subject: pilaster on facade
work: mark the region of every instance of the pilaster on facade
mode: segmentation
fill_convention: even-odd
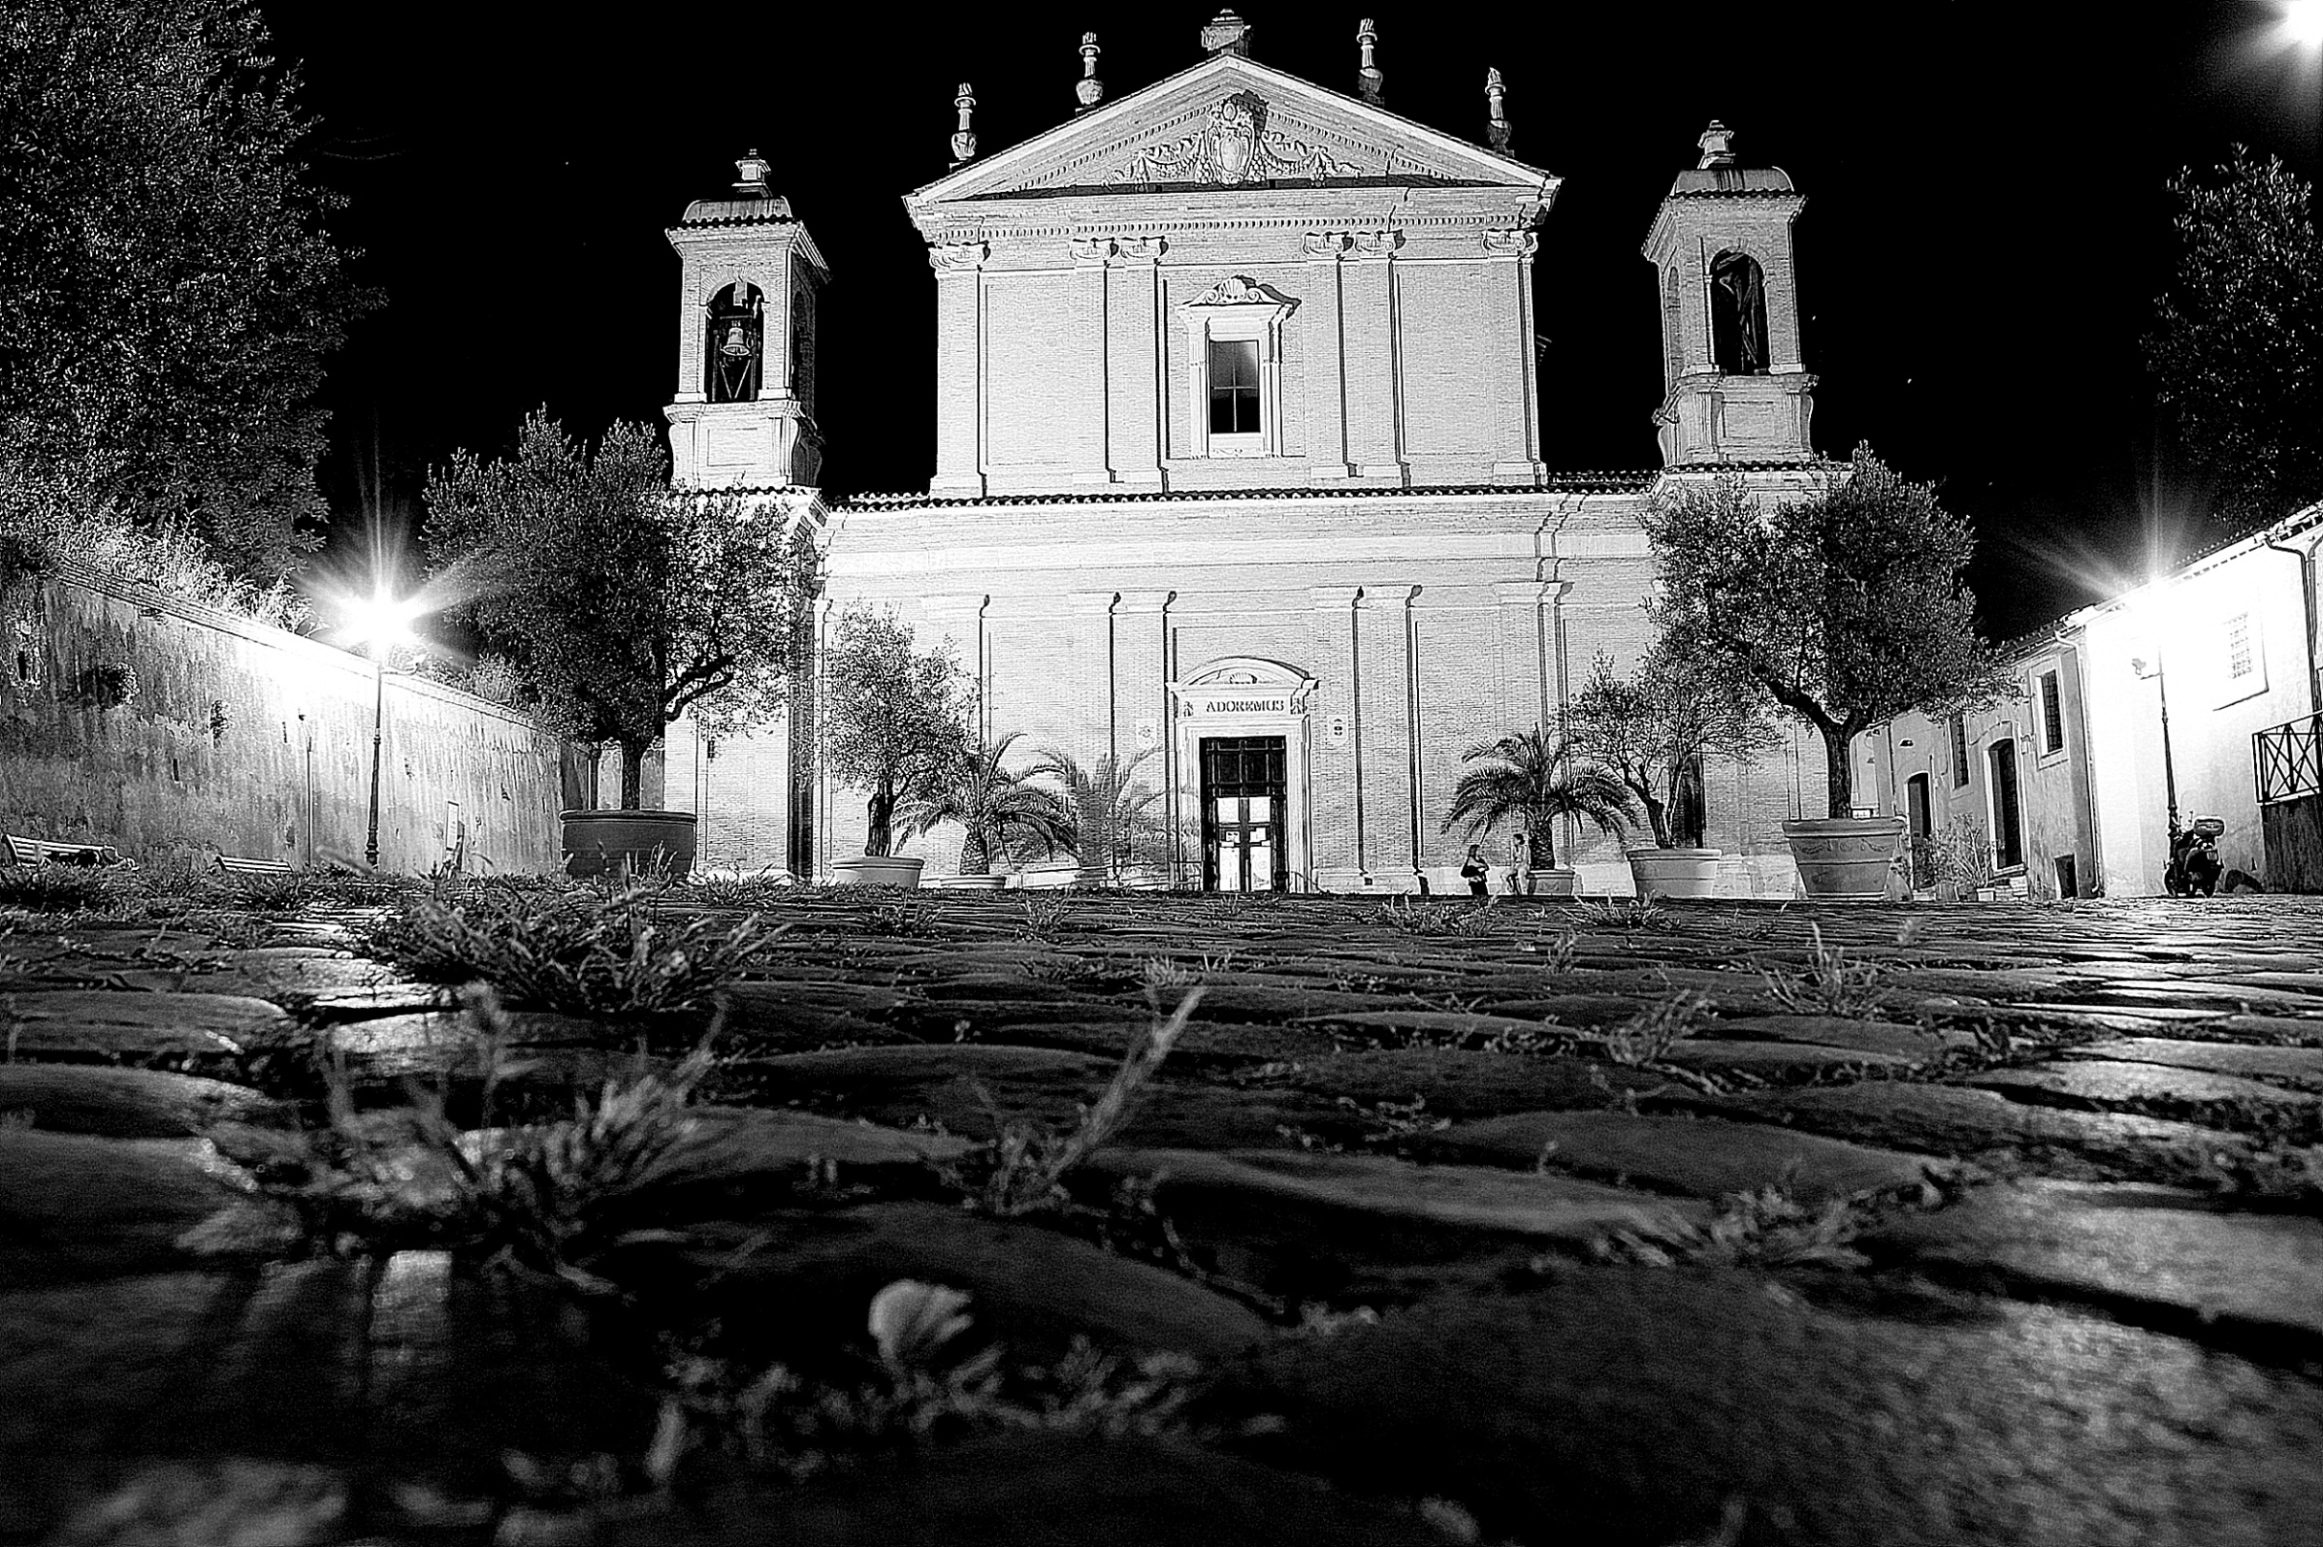
[[[927,250],[937,281],[937,466],[929,492],[947,497],[978,498],[986,494],[983,391],[986,320],[981,272],[991,255],[990,244],[979,240],[938,243]]]
[[[1125,390],[1107,393],[1105,428],[1112,481],[1135,488],[1158,489],[1164,486],[1163,449],[1166,444],[1166,342],[1164,338],[1162,259],[1169,246],[1164,235],[1148,234],[1113,237],[1104,270],[1108,376],[1117,373]]]
[[[1403,454],[1403,388],[1399,341],[1396,254],[1406,240],[1401,229],[1347,231],[1340,269],[1345,386],[1345,418],[1351,479],[1365,483],[1409,484],[1409,473]]]

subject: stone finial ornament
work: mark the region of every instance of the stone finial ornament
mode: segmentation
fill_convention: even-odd
[[[1363,100],[1375,106],[1384,105],[1384,75],[1375,62],[1375,52],[1378,36],[1374,21],[1368,17],[1360,20],[1357,38],[1360,50],[1360,65],[1358,73],[1359,92]]]
[[[1698,168],[1729,166],[1737,165],[1737,157],[1732,148],[1733,132],[1719,120],[1713,119],[1698,141],[1701,152]]]
[[[1079,105],[1077,111],[1087,111],[1102,101],[1104,88],[1096,73],[1100,50],[1095,32],[1085,32],[1082,36],[1078,51],[1082,61],[1083,77],[1076,85],[1075,90]]]
[[[1496,68],[1488,68],[1485,91],[1488,101],[1488,142],[1493,150],[1504,154],[1509,152],[1512,139],[1513,127],[1506,114],[1505,101],[1507,90],[1501,72]]]
[[[1220,11],[1201,31],[1200,40],[1205,52],[1214,55],[1223,53],[1249,57],[1251,26],[1229,8]]]
[[[755,148],[750,148],[745,157],[736,160],[737,180],[733,185],[734,192],[745,197],[766,197],[769,191],[768,181],[771,168],[770,163],[761,157]]]
[[[958,127],[950,141],[955,167],[973,159],[977,151],[977,137],[972,129],[972,116],[976,101],[969,83],[962,82],[953,101],[958,113]]]

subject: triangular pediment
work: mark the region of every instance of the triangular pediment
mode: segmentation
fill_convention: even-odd
[[[1221,53],[1186,71],[1083,114],[1020,144],[961,167],[906,197],[911,209],[964,202],[1189,188],[1224,190],[1395,183],[1521,189],[1546,202],[1559,181],[1550,173],[1241,56]]]

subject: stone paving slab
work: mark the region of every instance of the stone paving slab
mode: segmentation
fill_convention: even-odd
[[[17,1063],[0,1065],[0,1114],[19,1114],[31,1127],[47,1132],[122,1138],[183,1138],[220,1122],[267,1124],[288,1121],[287,1106],[240,1085],[168,1072],[93,1065]]]
[[[2323,1095],[2284,1088],[2237,1076],[2144,1062],[2080,1059],[2051,1065],[1992,1070],[1964,1078],[1961,1084],[2008,1093],[2022,1099],[2099,1110],[2143,1104],[2178,1106],[2239,1104],[2255,1108],[2323,1108]]]
[[[1929,1157],[1877,1149],[1769,1125],[1613,1112],[1531,1112],[1457,1125],[1427,1140],[1424,1153],[1527,1169],[1537,1164],[1585,1177],[1715,1199],[1778,1184],[1804,1201],[1918,1190],[1927,1182]]]
[[[1413,1502],[1370,1500],[1180,1439],[1121,1437],[1100,1440],[1034,1433],[978,1439],[922,1458],[799,1487],[762,1486],[712,1498],[698,1515],[639,1515],[590,1536],[595,1547],[662,1547],[680,1539],[694,1547],[762,1547],[768,1543],[812,1543],[819,1547],[891,1547],[908,1542],[960,1547],[1078,1547],[1134,1543],[1141,1547],[1210,1547],[1261,1542],[1271,1547],[1447,1547],[1463,1539],[1418,1513]]]
[[[1994,1091],[1892,1080],[1794,1090],[1702,1103],[1708,1110],[1730,1109],[1833,1137],[1944,1156],[1976,1158],[2006,1156],[2057,1164],[2072,1175],[2129,1178],[2200,1173],[2221,1147],[2223,1136],[2195,1124],[2111,1113],[2088,1113],[2015,1102]]]
[[[1899,1216],[1862,1239],[1866,1249],[1900,1254],[1919,1266],[1987,1280],[2014,1292],[2057,1293],[2102,1303],[2133,1305],[2183,1313],[2164,1320],[2173,1328],[2226,1326],[2254,1348],[2270,1342],[2311,1360],[2323,1356],[2323,1219],[2295,1214],[2232,1212],[2212,1199],[2175,1189],[2032,1180],[1979,1190],[1964,1202],[1932,1214]]]
[[[2143,1063],[2257,1080],[2275,1080],[2304,1089],[2323,1090],[2323,1047],[2289,1047],[2229,1042],[2186,1041],[2149,1038],[2121,1038],[2088,1044],[2068,1051],[2066,1058]]]
[[[1956,1030],[1932,1030],[1909,1024],[1820,1015],[1773,1014],[1742,1017],[1722,1015],[1716,1024],[1720,1034],[1727,1039],[1760,1040],[1813,1045],[1889,1055],[1920,1063],[1928,1062],[1950,1048],[1973,1046],[1973,1036]]]
[[[1385,1314],[1377,1325],[1281,1343],[1254,1362],[1247,1399],[1285,1416],[1282,1433],[1247,1450],[1358,1488],[1453,1499],[1475,1516],[1484,1541],[1629,1544],[1780,1543],[1787,1547],[1989,1547],[1995,1543],[2161,1547],[2280,1547],[2323,1539],[2323,1493],[2313,1488],[2314,1457],[2323,1454],[2323,1392],[2312,1382],[2078,1311],[1921,1298],[1891,1316],[1823,1312],[1749,1274],[1569,1268],[1516,1294],[1462,1296]]]
[[[1198,1219],[1217,1212],[1333,1214],[1382,1222],[1410,1222],[1583,1248],[1617,1228],[1650,1238],[1671,1236],[1704,1215],[1691,1204],[1656,1199],[1571,1178],[1456,1165],[1425,1166],[1377,1156],[1275,1151],[1142,1150],[1118,1147],[1102,1152],[1099,1163],[1110,1173],[1159,1178],[1159,1195],[1172,1210],[1184,1210]]]
[[[927,1202],[880,1202],[808,1213],[769,1212],[750,1221],[747,1253],[699,1247],[679,1254],[689,1272],[680,1278],[651,1270],[623,1274],[647,1296],[675,1293],[687,1324],[717,1326],[720,1352],[756,1365],[774,1361],[814,1369],[864,1339],[865,1312],[876,1292],[899,1277],[943,1284],[971,1294],[978,1344],[997,1338],[1032,1359],[1062,1355],[1078,1331],[1111,1349],[1141,1352],[1172,1350],[1207,1359],[1230,1359],[1268,1336],[1267,1326],[1250,1308],[1192,1280],[1040,1225],[975,1218],[952,1206]]]
[[[1299,1058],[1277,1077],[1284,1083],[1333,1101],[1344,1098],[1365,1107],[1424,1099],[1430,1117],[1479,1117],[1539,1109],[1595,1108],[1615,1104],[1625,1095],[1668,1088],[1663,1075],[1563,1054],[1524,1056],[1439,1049],[1372,1049]]]
[[[290,1018],[280,1007],[256,998],[192,993],[118,993],[90,989],[37,991],[10,994],[10,1017],[3,1029],[13,1056],[26,1059],[143,1059],[191,1055],[231,1055],[280,1040],[294,1029]]]
[[[235,1200],[214,1149],[202,1140],[115,1139],[0,1127],[0,1237],[9,1247],[0,1254],[0,1291],[127,1273],[167,1271],[193,1265],[198,1255],[180,1241]]]
[[[1659,1056],[1657,1061],[1680,1068],[1741,1071],[1762,1077],[1809,1076],[1837,1070],[1876,1068],[1901,1070],[1917,1067],[1922,1058],[1850,1047],[1830,1047],[1810,1043],[1745,1041],[1698,1036],[1676,1043]]]

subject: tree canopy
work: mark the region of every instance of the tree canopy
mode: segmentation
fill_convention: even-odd
[[[1906,481],[1866,449],[1858,449],[1847,472],[1817,496],[1784,501],[1768,513],[1737,477],[1680,482],[1655,497],[1645,526],[1660,566],[1660,591],[1648,607],[1672,651],[1725,669],[1819,732],[1825,742],[1829,816],[1851,814],[1852,776],[1848,745],[1853,736],[1909,709],[1939,712],[1989,701],[2007,690],[2008,674],[1974,628],[1974,597],[1961,577],[1975,549],[1970,523],[1941,505],[1933,486]]]
[[[2323,496],[2323,242],[2318,239],[2311,186],[2274,156],[2261,160],[2239,145],[2228,161],[2203,173],[2184,169],[2168,185],[2177,207],[2178,260],[2170,288],[2156,303],[2156,325],[2143,341],[2146,360],[2181,455],[2216,480],[2209,516],[2221,537],[2253,530]]]
[[[909,627],[892,612],[854,603],[841,612],[833,628],[826,657],[823,743],[831,771],[841,782],[868,793],[866,855],[891,855],[899,803],[908,809],[936,797],[948,775],[968,753],[972,682],[955,658],[948,640],[929,650],[918,649]]]
[[[1657,847],[1669,848],[1681,838],[1699,842],[1697,835],[1673,832],[1672,817],[1683,783],[1694,775],[1699,759],[1710,754],[1747,759],[1775,744],[1763,697],[1747,679],[1738,678],[1732,658],[1678,652],[1660,639],[1632,674],[1619,674],[1610,656],[1598,654],[1590,677],[1572,704],[1569,729],[1574,746],[1620,779],[1642,807]]]
[[[296,569],[326,514],[313,475],[324,446],[324,414],[312,401],[347,324],[374,300],[349,282],[323,219],[339,200],[313,180],[298,153],[309,123],[295,107],[298,73],[271,60],[265,26],[249,0],[12,0],[0,22],[0,324],[0,473],[33,467],[72,480],[76,497],[108,503],[145,528],[192,531],[233,569],[264,583]]]
[[[812,543],[780,510],[735,495],[670,490],[666,455],[652,429],[618,422],[593,449],[569,438],[544,409],[526,418],[514,456],[493,462],[464,451],[430,476],[425,542],[436,581],[492,647],[509,657],[543,720],[581,741],[618,743],[623,755],[621,804],[636,806],[641,759],[669,722],[689,712],[713,731],[765,724],[782,713],[814,577]]]

